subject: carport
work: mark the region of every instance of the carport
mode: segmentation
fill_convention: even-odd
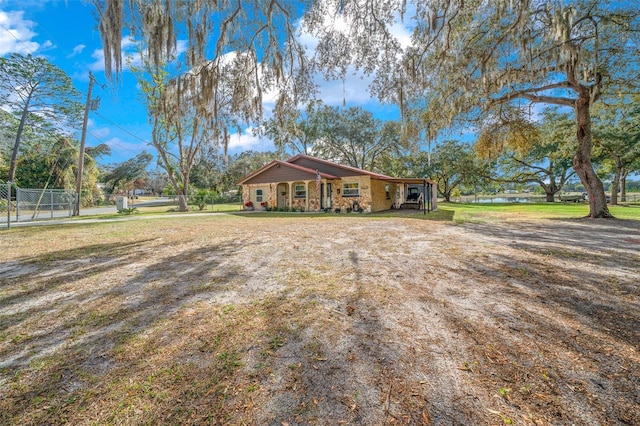
[[[421,209],[425,214],[431,211],[437,210],[437,183],[431,179],[425,178],[389,178],[384,180],[396,184],[396,201],[393,208],[400,209]]]

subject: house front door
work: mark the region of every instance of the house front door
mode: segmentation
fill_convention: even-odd
[[[320,208],[323,209],[330,209],[331,207],[331,195],[332,191],[331,187],[331,183],[322,183],[321,186],[321,192],[320,196],[321,204]]]
[[[278,208],[282,208],[287,207],[287,198],[288,194],[287,189],[287,185],[285,184],[283,185],[278,185],[277,192]]]

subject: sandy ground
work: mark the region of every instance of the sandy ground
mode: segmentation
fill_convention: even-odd
[[[301,424],[568,425],[639,425],[640,417],[640,223],[632,221],[597,221],[589,220],[451,224],[413,219],[360,217],[300,218],[280,219],[235,218],[208,222],[203,218],[139,225],[138,237],[122,231],[123,224],[110,224],[61,239],[55,249],[46,247],[56,230],[44,230],[0,262],[0,424],[140,424],[144,423],[294,425]],[[8,245],[23,237],[18,233],[1,235]]]

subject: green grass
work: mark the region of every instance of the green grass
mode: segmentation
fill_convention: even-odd
[[[584,203],[463,203],[440,202],[437,211],[425,214],[418,210],[391,210],[382,212],[366,214],[354,213],[340,213],[298,212],[256,211],[245,216],[255,218],[289,218],[293,216],[316,217],[320,218],[343,217],[369,217],[373,218],[402,217],[417,219],[443,221],[450,221],[459,223],[516,220],[555,219],[576,219],[586,217],[589,211],[589,205]],[[178,213],[182,214],[186,213],[194,215],[210,213],[238,213],[244,215],[241,211],[241,205],[236,203],[208,205],[201,211],[196,205],[189,205],[189,212],[179,212],[174,202],[161,205],[136,207],[136,213],[131,215],[123,215],[116,212],[105,214],[79,217],[73,219],[105,219],[124,218],[132,216],[159,215],[171,216]],[[610,212],[618,219],[640,220],[640,204],[636,203],[614,206],[609,206]]]
[[[368,216],[383,217],[406,217],[429,220],[461,222],[483,222],[513,220],[560,219],[575,219],[585,217],[589,214],[589,206],[585,203],[482,203],[476,204],[440,202],[437,211],[425,214],[421,211],[416,210],[388,211],[371,214]],[[610,212],[618,219],[640,220],[640,204],[630,204],[626,205],[609,206]]]
[[[587,203],[549,203],[479,204],[440,203],[438,213],[455,221],[481,221],[504,220],[549,219],[565,219],[586,217],[590,211]],[[617,219],[625,219],[640,220],[640,204],[609,206],[610,211]]]
[[[82,216],[72,218],[75,220],[81,220],[89,218],[94,219],[104,219],[123,218],[123,217],[166,214],[167,216],[178,213],[183,214],[187,213],[192,214],[217,213],[231,213],[241,211],[241,205],[233,203],[223,204],[207,205],[205,209],[201,210],[195,205],[189,205],[189,210],[186,212],[179,212],[177,206],[173,203],[150,206],[139,206],[135,204],[128,206],[136,209],[134,213],[124,215],[115,211],[115,206],[113,213],[97,214],[93,215],[86,212],[89,208],[85,209]]]
[[[237,203],[230,203],[226,204],[215,204],[213,205],[207,204],[205,208],[201,211],[197,205],[189,205],[189,211],[194,212],[233,212],[241,210],[241,204]],[[177,212],[178,206],[174,203],[168,203],[163,205],[149,206],[138,207],[139,213],[154,213]],[[134,204],[133,207],[137,207]]]

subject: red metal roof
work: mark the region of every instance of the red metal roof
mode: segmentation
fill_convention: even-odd
[[[338,179],[338,177],[330,174],[325,173],[308,168],[280,160],[275,160],[256,171],[246,176],[242,179],[237,182],[238,185],[240,185],[254,177],[262,173],[267,170],[272,168],[278,165],[295,169],[311,174],[315,179],[316,173],[319,173],[322,178],[329,179]]]

